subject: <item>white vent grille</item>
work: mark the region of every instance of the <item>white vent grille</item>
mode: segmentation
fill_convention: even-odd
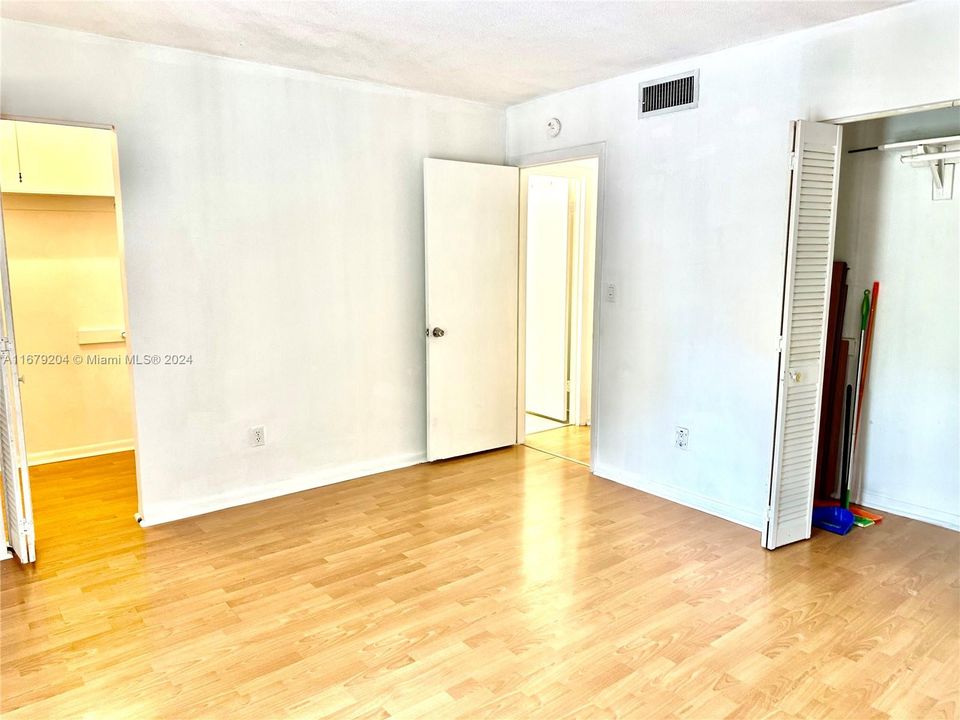
[[[639,88],[639,118],[647,117],[697,107],[699,96],[699,69],[678,75],[659,79],[641,84]]]

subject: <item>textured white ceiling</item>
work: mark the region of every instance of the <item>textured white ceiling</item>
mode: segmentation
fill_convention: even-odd
[[[0,16],[173,47],[505,105],[688,56],[700,54],[880,9],[897,2],[888,0],[675,1],[621,2],[354,2],[206,0],[180,1],[115,1],[2,0]]]

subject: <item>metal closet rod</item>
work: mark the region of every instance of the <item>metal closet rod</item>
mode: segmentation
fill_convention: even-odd
[[[960,142],[960,135],[942,137],[882,144],[875,146],[849,150],[848,154],[877,150],[881,151],[914,147],[930,144],[947,144]],[[929,155],[934,160],[933,154]]]
[[[928,163],[928,162],[960,158],[960,150],[954,150],[941,152],[924,154],[906,155],[900,155],[901,162],[907,164]]]

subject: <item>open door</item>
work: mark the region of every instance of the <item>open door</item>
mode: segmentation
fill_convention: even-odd
[[[22,563],[35,562],[35,537],[29,475],[23,430],[16,348],[14,342],[13,318],[5,237],[2,216],[0,212],[0,272],[2,312],[0,319],[0,407],[0,477],[3,487],[3,502],[8,544]]]
[[[526,412],[564,423],[569,421],[570,267],[570,179],[559,177],[530,175],[527,190],[526,273],[526,355],[525,386]]]
[[[780,360],[773,459],[762,545],[770,550],[810,537],[826,338],[834,244],[842,128],[833,124],[797,121],[795,125],[787,248],[780,345]]]
[[[432,159],[424,159],[424,212],[425,234],[427,402],[427,458],[431,461],[511,445],[516,442],[517,412],[519,185],[519,168]]]

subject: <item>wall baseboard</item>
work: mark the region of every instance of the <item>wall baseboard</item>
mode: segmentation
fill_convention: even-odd
[[[857,503],[866,507],[936,525],[956,531],[960,531],[960,514],[941,508],[933,508],[890,497],[883,494],[863,490]]]
[[[149,504],[142,508],[143,516],[141,527],[148,527],[205,514],[229,508],[317,488],[366,476],[417,465],[426,461],[426,455],[421,452],[390,457],[368,462],[358,463],[331,468],[282,481],[183,501],[163,501]]]
[[[106,454],[134,450],[134,442],[132,438],[118,440],[89,445],[32,453],[28,453],[28,466],[32,466],[83,458]]]
[[[612,481],[715,516],[757,531],[761,529],[761,513],[734,506],[719,500],[672,485],[643,478],[638,474],[614,468],[597,463],[594,467],[593,474]]]

